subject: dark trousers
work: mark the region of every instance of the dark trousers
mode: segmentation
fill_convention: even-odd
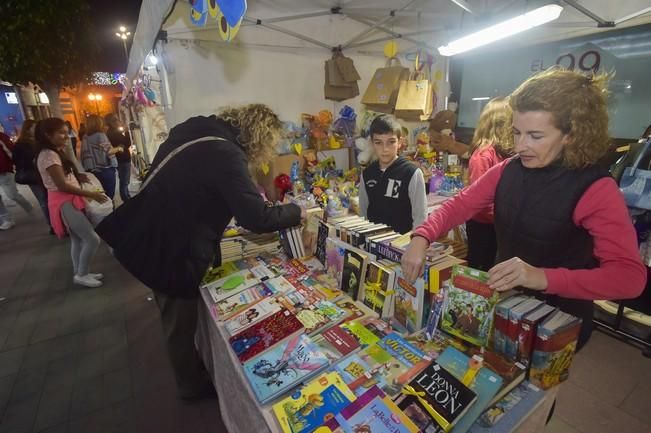
[[[41,184],[37,184],[35,185],[29,185],[30,189],[37,200],[47,222],[50,226],[50,220],[48,204],[48,194],[46,188]]]
[[[487,271],[495,265],[497,246],[495,229],[493,224],[480,223],[472,219],[466,222],[466,228],[468,239],[468,254],[467,256],[468,266],[480,270]]]
[[[120,195],[122,202],[126,202],[130,197],[129,193],[128,188],[130,182],[131,166],[131,162],[119,162],[118,164],[119,188]]]
[[[154,296],[161,315],[162,325],[166,340],[166,347],[173,369],[180,397],[189,397],[202,391],[208,386],[212,386],[211,382],[195,346],[195,335],[197,328],[199,302],[200,298],[187,299],[174,297],[155,292]]]
[[[103,188],[106,195],[111,199],[113,199],[115,194],[116,176],[116,169],[112,167],[103,168],[97,169],[91,172],[97,177]]]

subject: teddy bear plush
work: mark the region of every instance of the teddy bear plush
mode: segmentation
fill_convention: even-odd
[[[461,156],[467,154],[469,147],[463,143],[457,142],[454,138],[453,130],[456,126],[457,116],[455,112],[451,110],[442,110],[436,114],[434,118],[430,122],[429,128],[430,144],[434,150],[446,152]]]

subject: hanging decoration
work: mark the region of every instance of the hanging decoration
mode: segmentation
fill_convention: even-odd
[[[218,24],[218,30],[221,38],[225,41],[229,42],[234,39],[238,32],[247,9],[247,4],[246,0],[190,0],[191,8],[191,19],[194,25],[205,26],[208,15],[216,20]]]

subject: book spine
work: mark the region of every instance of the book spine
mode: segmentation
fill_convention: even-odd
[[[523,320],[520,326],[518,337],[519,346],[518,349],[518,358],[520,362],[526,366],[529,366],[533,349],[533,345],[536,335],[537,328],[539,321],[535,321]]]

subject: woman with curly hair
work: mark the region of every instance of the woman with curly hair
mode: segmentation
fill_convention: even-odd
[[[512,118],[512,111],[508,102],[508,98],[498,97],[488,102],[482,112],[476,127],[473,138],[469,163],[469,178],[472,185],[492,167],[512,155],[513,151]],[[466,227],[468,239],[468,253],[467,260],[470,267],[487,271],[495,264],[497,245],[494,223],[493,205],[479,212],[466,222]]]
[[[637,297],[643,291],[646,281],[646,270],[640,259],[636,237],[624,200],[615,181],[595,164],[608,149],[607,75],[586,76],[576,72],[552,68],[529,78],[510,97],[509,103],[513,111],[514,157],[494,166],[473,184],[432,214],[424,224],[417,228],[402,261],[402,268],[406,279],[414,280],[422,271],[426,248],[440,236],[488,206],[494,205],[497,242],[497,264],[489,270],[491,287],[500,291],[516,288],[537,296],[566,312],[583,319],[578,348],[586,343],[592,333],[593,299],[624,299]]]
[[[301,208],[292,204],[268,207],[250,177],[250,167],[257,168],[269,161],[280,138],[282,125],[276,114],[265,105],[253,104],[235,108],[227,108],[217,115],[193,117],[171,129],[168,139],[160,146],[142,190],[105,219],[97,228],[97,232],[113,249],[114,255],[128,271],[153,290],[160,311],[169,356],[174,370],[180,397],[186,399],[209,397],[215,393],[194,346],[198,309],[199,285],[210,264],[219,265],[221,261],[219,245],[225,228],[233,217],[244,227],[255,232],[269,232],[298,225],[305,213]]]

